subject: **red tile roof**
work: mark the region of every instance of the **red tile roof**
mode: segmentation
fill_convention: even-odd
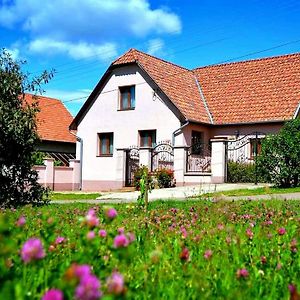
[[[40,111],[37,115],[37,128],[39,136],[43,140],[51,141],[68,142],[75,143],[76,141],[75,137],[69,133],[69,126],[73,119],[73,118],[69,112],[60,100],[42,96],[36,96],[39,104]],[[25,94],[25,101],[30,104],[34,102],[33,95],[29,94]]]
[[[209,112],[213,119],[213,124],[238,123],[287,120],[292,118],[300,101],[300,53],[233,63],[198,68],[191,71],[133,49],[132,49],[113,62],[113,66],[133,62],[138,62],[164,91],[170,99],[189,120],[209,123],[209,115],[203,104],[206,102]],[[204,97],[200,96],[193,75],[196,75]]]
[[[210,123],[209,117],[202,100],[201,100],[199,91],[196,83],[196,79],[192,71],[179,66],[139,51],[134,49],[131,49],[111,64],[115,66],[135,62],[140,64],[142,68],[146,71],[155,82],[168,97],[172,102],[187,119],[205,123]]]
[[[294,54],[239,62],[199,68],[194,70],[202,89],[214,120],[214,124],[233,123],[242,123],[268,121],[288,120],[292,118],[300,102],[300,53]]]
[[[70,127],[76,129],[85,112],[92,104],[99,91],[113,68],[128,64],[137,63],[154,81],[178,109],[186,120],[216,125],[223,124],[266,122],[282,121],[292,119],[300,102],[300,53],[217,65],[198,68],[193,70],[189,70],[174,64],[134,49],[131,49],[113,62],[73,121]]]

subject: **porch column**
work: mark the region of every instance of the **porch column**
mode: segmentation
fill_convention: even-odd
[[[186,170],[186,146],[174,146],[174,176],[176,180],[176,185],[179,186],[183,186],[184,184],[184,174]]]
[[[72,159],[70,159],[69,167],[73,168],[72,177],[72,191],[79,190],[80,186],[80,160]]]
[[[227,139],[223,138],[217,139],[218,138],[214,139],[211,139],[212,150],[211,153],[211,162],[212,182],[215,183],[224,183],[226,178],[226,145]]]
[[[52,158],[47,158],[43,160],[46,167],[45,172],[45,185],[53,190],[54,188],[54,159]]]
[[[116,181],[120,186],[121,187],[125,186],[125,181],[126,163],[126,150],[124,149],[115,149],[117,150],[116,169]]]
[[[150,171],[151,171],[151,148],[149,147],[141,147],[139,151],[139,164],[145,166],[147,166]]]

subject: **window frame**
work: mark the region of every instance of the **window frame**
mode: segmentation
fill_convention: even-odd
[[[257,139],[257,156],[259,156],[261,152],[262,140],[264,138],[250,138],[250,158],[248,159],[253,160],[255,159],[254,144]]]
[[[203,155],[204,147],[197,149],[196,149],[193,147],[196,143],[195,138],[197,138],[193,135],[197,134],[195,135],[199,134],[200,138],[200,144],[203,144],[204,146],[204,135],[203,131],[192,130],[191,133],[191,154],[194,155]]]
[[[113,150],[114,140],[114,133],[112,132],[99,132],[101,133],[97,133],[98,141],[97,145],[98,145],[97,153],[97,157],[111,157],[113,156],[114,148]],[[108,152],[106,153],[102,153],[102,149],[103,141],[105,140],[109,142],[106,145],[106,150],[108,150]]]
[[[135,98],[136,92],[135,90],[136,86],[134,85],[127,85],[125,86],[120,86],[119,89],[119,96],[118,111],[122,111],[133,110],[135,109]],[[127,96],[127,107],[123,107],[122,95],[126,90]],[[133,88],[134,88],[134,93],[130,90]],[[133,98],[132,95],[133,94],[134,94]]]
[[[146,148],[150,148],[155,147],[156,143],[157,130],[155,129],[148,129],[146,130],[139,130],[139,147]],[[145,134],[143,133],[147,133],[149,134],[148,136],[148,141],[147,145],[142,144],[143,138],[142,134]],[[150,139],[151,137],[151,140],[149,140]],[[150,134],[148,133],[152,133]]]

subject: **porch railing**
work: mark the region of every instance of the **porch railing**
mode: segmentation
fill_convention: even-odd
[[[186,148],[186,173],[210,173],[211,171],[211,146],[210,144],[200,143],[196,143],[198,144],[193,144],[193,145]]]

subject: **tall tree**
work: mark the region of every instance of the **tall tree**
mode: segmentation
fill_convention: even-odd
[[[47,202],[47,190],[37,183],[38,176],[37,172],[32,169],[33,165],[33,154],[39,141],[36,124],[36,115],[38,111],[38,102],[36,101],[32,104],[26,103],[24,92],[30,92],[34,94],[42,93],[41,85],[47,82],[53,76],[53,72],[43,72],[40,76],[31,78],[29,74],[24,73],[20,67],[27,62],[21,61],[14,61],[9,53],[3,48],[0,54],[0,207],[16,207],[21,205],[30,204],[39,205]]]

